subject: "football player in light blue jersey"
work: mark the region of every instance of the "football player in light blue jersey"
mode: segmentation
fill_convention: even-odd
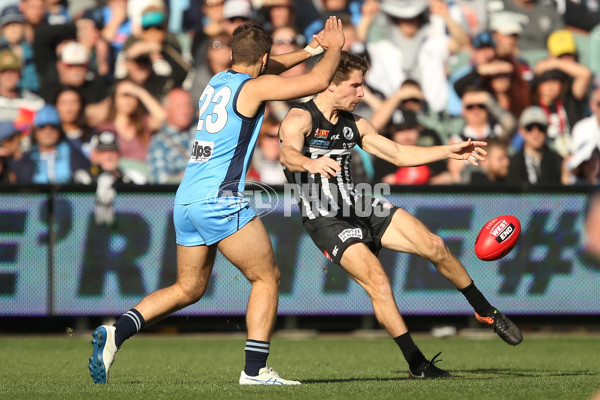
[[[239,379],[240,384],[297,385],[301,382],[283,379],[267,365],[271,336],[277,312],[280,272],[275,263],[271,242],[263,225],[242,195],[244,180],[262,122],[265,102],[271,100],[289,100],[314,94],[327,88],[337,68],[344,39],[342,24],[336,17],[330,17],[325,24],[325,28],[302,50],[270,57],[272,39],[262,27],[252,23],[241,25],[234,31],[232,45],[232,68],[213,76],[199,100],[199,120],[192,151],[183,180],[177,192],[174,209],[174,221],[176,230],[178,275],[175,285],[151,293],[119,319],[113,326],[101,325],[93,332],[93,351],[89,364],[90,374],[95,383],[106,383],[115,354],[123,342],[149,324],[198,301],[205,292],[212,271],[217,249],[245,275],[252,285],[246,316],[248,335],[245,348],[246,362]],[[276,75],[324,51],[323,56],[308,74],[284,77]]]

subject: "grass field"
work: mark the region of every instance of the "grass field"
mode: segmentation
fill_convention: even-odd
[[[269,363],[285,378],[303,380],[303,385],[295,387],[241,387],[236,383],[243,365],[244,338],[240,336],[141,335],[125,343],[124,349],[118,353],[107,385],[94,385],[88,374],[87,365],[91,349],[88,335],[65,336],[0,336],[0,399],[58,399],[65,400],[88,399],[150,399],[345,399],[425,399],[430,400],[461,399],[525,399],[529,400],[550,399],[570,400],[589,399],[600,386],[600,336],[587,335],[545,336],[526,335],[523,343],[516,347],[508,346],[496,337],[473,338],[459,337],[438,339],[427,336],[416,336],[415,340],[429,358],[442,350],[440,366],[456,375],[453,379],[420,381],[407,379],[407,367],[393,341],[384,337],[325,336],[295,339],[276,336],[272,342]]]

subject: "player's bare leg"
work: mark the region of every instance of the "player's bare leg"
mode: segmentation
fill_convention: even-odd
[[[246,320],[248,332],[248,338],[245,349],[246,353],[246,365],[240,376],[239,384],[249,384],[296,385],[301,383],[280,378],[276,372],[267,367],[267,359],[269,352],[271,336],[275,322],[278,304],[278,291],[280,279],[280,271],[275,263],[273,251],[269,237],[261,221],[255,218],[234,234],[221,241],[219,245],[219,249],[227,259],[239,269],[251,283],[252,287],[247,308]]]
[[[389,333],[401,349],[411,371],[409,376],[415,378],[433,378],[452,377],[449,373],[435,366],[434,361],[437,356],[428,361],[415,344],[397,307],[389,279],[379,260],[364,243],[356,242],[347,247],[342,255],[340,263],[350,276],[366,290],[372,302],[375,315],[378,321]]]
[[[140,312],[147,324],[153,323],[172,313],[197,302],[204,294],[208,285],[216,256],[217,246],[185,246],[177,245],[177,258],[178,270],[176,283],[171,286],[156,291],[143,298],[134,308]]]
[[[512,345],[516,345],[522,342],[522,334],[517,326],[504,315],[492,306],[475,286],[471,278],[462,264],[449,250],[440,237],[432,232],[419,220],[404,210],[398,209],[395,213],[381,240],[383,247],[397,251],[419,255],[431,261],[438,271],[461,291],[475,310],[476,316],[479,321],[493,327],[496,332],[503,340]]]
[[[178,245],[177,249],[178,269],[177,280],[175,284],[147,295],[144,299],[120,318],[114,326],[104,325],[97,328],[92,335],[93,352],[89,362],[90,375],[95,383],[107,383],[110,369],[114,361],[115,355],[123,341],[143,328],[146,323],[152,323],[199,300],[206,290],[213,266],[216,253],[216,245],[187,247]]]
[[[389,332],[392,337],[400,336],[408,331],[407,327],[397,307],[389,279],[379,260],[365,244],[360,242],[356,242],[347,247],[341,257],[340,264],[349,275],[360,285],[365,289],[372,301],[375,315],[379,323]]]

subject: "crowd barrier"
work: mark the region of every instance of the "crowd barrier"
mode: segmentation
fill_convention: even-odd
[[[0,316],[100,316],[119,315],[139,301],[144,295],[174,282],[176,277],[176,250],[172,211],[175,187],[153,186],[120,188],[114,202],[116,221],[111,228],[95,223],[95,194],[93,190],[79,187],[34,186],[0,188]],[[470,189],[418,187],[405,188],[393,187],[388,199],[417,217],[444,239],[449,247],[462,261],[476,283],[492,304],[510,315],[587,315],[600,313],[600,258],[590,249],[600,246],[600,196],[577,188],[529,192],[518,190],[506,192]],[[304,231],[297,206],[289,204],[284,188],[280,187],[271,193],[260,190],[249,191],[249,196],[261,202],[261,217],[269,233],[282,274],[279,308],[279,315],[368,315],[374,312],[365,291],[319,251]],[[440,276],[434,267],[420,257],[383,250],[379,256],[390,277],[399,308],[405,315],[470,315],[473,311],[461,294]],[[244,314],[250,286],[242,274],[219,253],[207,292],[199,302],[176,313],[182,316],[231,316]],[[522,231],[518,244],[510,254],[498,261],[485,262],[474,257],[473,246],[479,229],[492,217],[509,213],[520,219]]]

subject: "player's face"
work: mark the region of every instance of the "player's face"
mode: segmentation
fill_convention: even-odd
[[[364,81],[364,77],[361,71],[357,70],[351,72],[348,79],[339,83],[336,87],[335,92],[337,96],[339,105],[344,111],[352,112],[361,101],[364,96],[364,92],[362,86]]]

